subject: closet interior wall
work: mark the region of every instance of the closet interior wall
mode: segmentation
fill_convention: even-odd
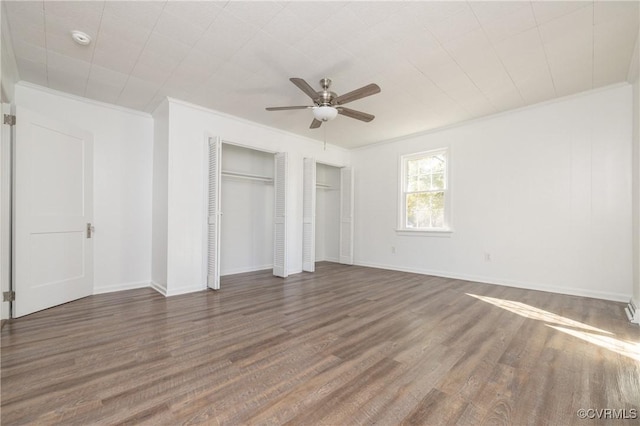
[[[316,226],[315,247],[316,261],[324,261],[339,262],[340,220],[340,168],[319,163],[316,163]]]
[[[223,142],[221,161],[222,178],[221,183],[221,223],[220,272],[221,276],[246,272],[273,268],[273,248],[274,190],[273,182],[274,172],[274,154],[251,149]]]

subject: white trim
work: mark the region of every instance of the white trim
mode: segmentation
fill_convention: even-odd
[[[270,150],[260,147],[256,147],[248,143],[240,143],[230,140],[223,138],[221,138],[221,143],[224,144],[230,145],[252,150],[269,154],[274,155],[279,151]]]
[[[625,302],[629,301],[630,295],[626,294],[597,291],[587,289],[560,287],[542,283],[527,282],[466,274],[462,274],[446,271],[441,271],[417,268],[410,268],[367,262],[356,261],[355,265],[374,268],[412,273],[462,280],[486,284],[497,285],[553,293],[601,299],[621,302]]]
[[[454,230],[450,228],[446,229],[435,229],[425,230],[419,229],[415,230],[411,229],[396,229],[395,231],[398,236],[425,237],[432,237],[449,238],[453,235]]]
[[[497,113],[461,121],[448,125],[434,128],[401,136],[357,147],[351,148],[350,151],[358,151],[375,148],[389,144],[432,134],[440,133],[440,132],[490,120],[503,117],[515,113],[566,101],[613,89],[631,85],[627,82],[622,82],[561,97],[551,99],[537,103]]]
[[[351,165],[349,164],[344,164],[334,163],[323,161],[317,161],[316,159],[316,165],[319,164],[326,165],[324,166],[329,166],[337,168],[351,167]]]
[[[121,106],[91,99],[42,86],[22,80],[15,84],[17,86],[21,86],[53,95],[62,97],[92,105],[112,109],[118,111],[148,118],[153,118],[152,114],[145,112]]]
[[[167,295],[166,286],[159,284],[153,281],[150,282],[150,287],[155,290],[162,295],[166,297]]]
[[[205,176],[203,184],[203,189],[202,200],[203,202],[201,222],[202,226],[202,236],[201,243],[202,255],[201,274],[207,281],[207,285],[209,278],[208,274],[209,252],[209,240],[208,236],[209,218],[209,171],[210,167],[209,148],[210,141],[216,137],[210,133],[205,131],[202,158],[202,167],[205,172]]]
[[[134,289],[145,288],[151,287],[151,283],[148,281],[140,281],[138,282],[134,282],[115,284],[103,286],[95,287],[93,293],[94,295],[115,292]]]
[[[177,99],[168,96],[166,99],[169,103],[174,103],[186,107],[198,110],[242,123],[254,126],[281,134],[311,142],[315,144],[319,144],[324,146],[325,142],[305,136],[269,126],[256,122],[202,106]],[[328,143],[326,144],[339,151],[346,152],[350,152],[350,149]],[[224,143],[224,138],[222,138]]]
[[[0,264],[0,292],[10,291],[12,276],[11,277],[12,224],[12,176],[13,126],[2,124],[0,139],[1,144],[0,151]],[[0,301],[0,319],[9,319],[10,315],[10,302]],[[11,114],[11,105],[7,103],[2,103],[2,114]]]
[[[244,267],[227,270],[223,272],[221,270],[221,276],[226,276],[244,273],[250,272],[265,271],[273,269],[273,264],[267,264],[269,265],[254,266]]]
[[[184,294],[196,292],[203,291],[207,289],[206,285],[192,286],[188,286],[173,288],[169,291],[163,286],[159,284],[152,281],[150,284],[150,287],[166,297],[174,296]]]
[[[168,297],[185,294],[203,291],[207,290],[207,288],[206,283],[205,285],[193,286],[186,286],[182,287],[174,288],[166,292],[165,296]]]

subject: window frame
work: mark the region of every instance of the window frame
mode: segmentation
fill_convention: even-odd
[[[400,172],[399,181],[398,225],[395,232],[399,235],[415,235],[443,237],[449,237],[453,231],[452,220],[451,192],[452,194],[451,181],[452,170],[451,165],[451,149],[448,147],[441,148],[402,155],[399,160],[399,168]],[[406,197],[410,192],[406,191],[407,185],[407,165],[408,161],[431,156],[439,154],[444,154],[445,159],[444,182],[444,188],[442,191],[444,194],[444,226],[436,228],[410,228],[406,227],[406,218],[407,212]],[[441,192],[439,190],[433,192]]]

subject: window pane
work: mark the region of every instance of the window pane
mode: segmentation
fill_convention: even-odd
[[[444,227],[444,192],[436,192],[432,193],[406,194],[406,220],[405,227],[416,229],[423,228],[440,228]]]
[[[427,174],[431,172],[432,167],[431,160],[430,162],[431,157],[427,157],[422,159],[418,160],[420,165],[419,169],[421,174]]]
[[[431,185],[429,189],[434,190],[440,189],[444,189],[444,173],[435,173],[430,176],[432,176],[432,180]]]
[[[418,186],[416,190],[417,191],[425,191],[430,190],[431,186],[431,175],[426,174],[428,175],[420,175],[418,182]]]
[[[406,189],[408,192],[419,191],[418,178],[417,176],[409,176],[407,179],[407,187]]]
[[[419,160],[410,160],[408,161],[407,162],[407,176],[413,176],[417,175],[419,167],[419,163],[418,165]]]
[[[435,173],[440,172],[444,172],[445,168],[445,158],[444,154],[438,154],[440,155],[431,156],[430,158],[432,165],[431,169]]]

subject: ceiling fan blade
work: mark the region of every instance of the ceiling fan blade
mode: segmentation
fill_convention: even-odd
[[[283,107],[267,107],[266,110],[269,111],[292,110],[303,109],[314,108],[310,106],[285,106]]]
[[[322,121],[320,121],[314,118],[314,119],[311,124],[309,128],[311,129],[315,129],[320,127],[322,123]]]
[[[345,116],[366,122],[372,121],[376,117],[370,114],[355,110],[344,107],[337,107],[338,113]]]
[[[380,87],[376,84],[373,83],[355,90],[337,97],[334,101],[337,105],[343,104],[357,100],[371,95],[379,93],[381,91]]]
[[[315,100],[319,96],[318,94],[304,79],[300,78],[290,78],[290,81],[294,84],[311,98]]]

